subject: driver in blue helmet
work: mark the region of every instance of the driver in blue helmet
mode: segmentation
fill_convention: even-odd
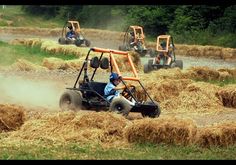
[[[109,84],[108,82],[104,90],[104,97],[105,97],[107,101],[111,102],[112,101],[114,97],[116,97],[120,95],[120,93],[121,92],[117,91],[123,88],[121,87],[122,88],[116,87],[120,84],[122,77],[120,76],[116,73],[112,72],[109,78]]]

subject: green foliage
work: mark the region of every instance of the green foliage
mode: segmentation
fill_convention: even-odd
[[[46,17],[44,18],[52,18],[56,16],[60,10],[60,7],[55,5],[49,6],[51,5],[24,5],[26,6],[22,6],[22,10],[29,13],[33,15],[42,15]]]
[[[41,50],[39,46],[37,47],[31,47],[19,45],[10,45],[4,42],[1,42],[0,40],[1,57],[0,55],[0,65],[7,66],[12,64],[16,62],[18,58],[19,59],[24,59],[29,61],[33,63],[41,65],[42,62],[44,58],[54,57],[63,59],[64,60],[68,60],[75,59],[77,58],[73,55],[66,55],[59,53],[54,54],[45,52]]]
[[[24,26],[30,23],[42,27],[54,27],[57,25],[63,26],[65,21],[69,19],[75,19],[79,21],[82,28],[96,28],[112,30],[122,31],[131,25],[139,25],[143,27],[146,36],[152,39],[161,34],[173,34],[176,42],[180,44],[188,44],[213,45],[236,48],[235,40],[236,18],[236,5],[227,6],[227,5],[216,6],[210,5],[134,5],[69,5],[61,6],[39,5],[26,5],[22,7],[22,11],[19,11],[19,6],[17,6],[16,11],[13,11],[13,7],[9,7],[4,12],[9,10],[17,16],[13,17],[11,15],[3,14],[2,19],[0,22],[0,26],[6,26],[6,20],[14,19],[14,26]],[[24,12],[28,14],[23,16]],[[45,19],[41,19],[43,15]]]
[[[127,20],[130,24],[137,24],[144,27],[146,33],[153,35],[157,35],[164,34],[168,31],[168,27],[172,22],[173,17],[173,13],[172,13],[175,9],[177,7],[173,6],[169,7],[163,6],[150,6],[146,5],[148,6],[135,6],[133,7],[128,11]]]
[[[173,36],[176,43],[188,44],[205,45],[212,45],[224,47],[236,48],[236,42],[235,37],[236,39],[236,34],[234,33],[229,33],[223,32],[215,34],[208,30],[201,30],[199,31],[186,31],[180,34],[176,34],[176,33],[171,31],[170,34]]]
[[[203,82],[205,82],[217,85],[222,87],[223,86],[231,84],[236,84],[236,79],[234,78],[228,78],[230,79],[220,80],[222,81],[218,80],[208,80]],[[197,80],[197,79],[194,81],[204,81],[202,80]]]
[[[89,144],[71,143],[69,142],[61,144],[59,143],[46,143],[39,141],[34,141],[8,142],[7,145],[1,142],[0,149],[0,159],[35,160],[44,159],[51,160],[55,159],[62,160],[92,160],[140,160],[172,160],[176,159],[181,160],[192,160],[196,159],[201,160],[211,160],[215,159],[219,160],[223,160],[235,159],[235,145],[227,148],[221,148],[215,147],[209,148],[202,148],[195,146],[181,146],[158,144],[159,145],[151,144],[134,144],[129,147],[125,148],[105,148],[97,144]]]

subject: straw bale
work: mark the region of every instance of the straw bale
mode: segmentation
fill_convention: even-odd
[[[51,142],[58,142],[56,141],[64,142],[68,141],[79,142],[87,142],[102,143],[115,142],[123,139],[123,129],[126,125],[127,121],[125,118],[120,115],[116,114],[112,114],[104,112],[93,112],[86,114],[82,114],[71,111],[62,112],[48,116],[44,116],[39,118],[28,120],[22,127],[19,131],[15,132],[11,135],[11,138],[20,137],[18,138],[26,139],[30,140],[37,139],[45,140]]]
[[[173,68],[169,69],[160,69],[154,72],[156,72],[156,77],[166,79],[166,78],[173,79],[177,79],[188,78],[187,76],[186,78],[184,71],[183,71],[179,68]]]
[[[231,146],[236,144],[236,122],[227,122],[225,123],[220,123],[206,127],[200,128],[198,129],[198,133],[196,143],[201,146],[204,147],[210,147],[215,146],[226,147]]]
[[[57,28],[49,30],[49,35],[52,36],[60,36],[61,34],[61,29]]]
[[[218,59],[222,57],[222,50],[223,48],[215,46],[204,46],[200,47],[202,49],[203,55],[203,56],[208,58],[210,57],[214,58],[218,58]]]
[[[58,58],[52,57],[48,58],[44,58],[42,64],[42,65],[50,70],[60,69],[65,70],[71,69],[72,70],[79,70],[83,63],[83,61],[79,59],[73,60],[63,60]]]
[[[25,120],[25,117],[24,108],[20,106],[18,106],[11,104],[0,104],[0,132],[6,131],[10,131],[19,129],[23,124]]]
[[[221,72],[219,72],[220,75],[219,80],[222,81],[228,80],[233,78],[233,77],[229,72],[225,71]]]
[[[132,61],[134,64],[136,69],[140,70],[141,68],[141,60],[140,56],[137,52],[133,51],[130,51],[128,52],[131,57]]]
[[[14,39],[8,42],[8,43],[12,45],[24,45],[25,41],[24,39]]]
[[[181,145],[187,145],[192,143],[193,141],[193,137],[196,135],[197,131],[196,125],[192,120],[186,119],[180,119],[173,117],[167,117],[161,118],[156,119],[144,118],[146,119],[135,121],[133,124],[126,127],[124,133],[126,139],[130,142],[145,143],[143,142],[160,143],[172,144]]]
[[[201,67],[191,67],[186,74],[189,78],[199,80],[219,80],[220,78],[220,73],[214,69],[212,69],[208,67],[204,66],[204,67],[199,66]]]
[[[103,130],[103,135],[101,139],[102,142],[109,142],[124,138],[123,137],[123,130],[124,128],[127,124],[127,120],[123,117],[119,115],[105,112],[101,112],[97,113],[93,113],[87,114],[82,116],[78,122],[76,123],[76,127],[79,129],[84,128],[91,129],[95,128],[98,129]]]
[[[187,112],[200,112],[198,113],[207,112],[214,112],[222,110],[222,104],[219,100],[215,95],[215,93],[221,88],[215,85],[203,82],[195,82],[197,83],[192,83],[186,86],[186,88],[179,93],[178,97],[176,97],[171,100],[167,100],[161,103],[161,107],[169,111],[174,111],[178,112],[182,111]]]
[[[193,45],[175,44],[176,49],[175,53],[179,55],[200,57],[198,56],[209,58],[220,58],[226,60],[236,60],[236,49],[232,48],[223,48],[215,46],[209,46]],[[22,27],[1,27],[0,30],[1,33],[23,34],[29,34],[47,36],[60,36],[61,30],[60,28],[51,29],[47,28],[32,28],[26,27],[28,28]],[[97,39],[98,38],[101,40],[108,40],[113,43],[117,45],[122,44],[124,33],[125,32],[119,32],[106,30],[92,29],[85,29],[83,28],[81,29],[86,38],[93,38]],[[146,46],[149,48],[154,48],[154,50],[156,46],[156,42],[147,42],[146,40]]]
[[[192,81],[188,79],[173,80],[171,79],[164,79],[158,82],[154,82],[150,84],[151,83],[147,82],[146,83],[145,87],[148,92],[153,98],[155,100],[159,102],[170,99],[174,97],[178,97],[181,91],[185,89]]]
[[[227,107],[231,107],[236,108],[236,85],[230,85],[222,87],[222,89],[220,89],[220,90],[216,92],[216,97],[220,99],[219,100],[223,103],[223,105]]]
[[[66,66],[66,64],[64,60],[58,58],[52,57],[48,58],[44,58],[42,63],[42,67],[43,66],[49,69],[50,70],[61,69],[66,70],[68,66]]]
[[[28,39],[24,38],[20,38],[22,39],[14,39],[10,41],[9,40],[9,44],[16,45],[23,45],[30,46],[41,45],[42,41],[40,38],[26,38]]]
[[[225,60],[236,60],[236,49],[234,48],[223,48],[222,54],[222,58]]]
[[[186,56],[190,56],[186,53],[189,51],[190,47],[188,45],[180,44],[175,44],[176,50],[175,49],[175,54]]]
[[[228,72],[230,78],[232,78],[236,79],[236,68],[232,69],[226,68],[221,68],[217,70],[219,73],[224,72]]]
[[[191,45],[191,47],[187,50],[186,54],[189,56],[195,56],[196,57],[203,56],[203,52],[201,48],[198,47],[200,46],[195,45]]]
[[[10,66],[10,69],[22,71],[40,71],[38,70],[44,71],[48,69],[39,65],[34,64],[24,59],[17,59],[17,62],[16,62]]]
[[[65,67],[73,70],[80,70],[82,66],[84,61],[79,59],[75,59],[77,60],[70,60],[66,61],[65,65],[67,66]]]

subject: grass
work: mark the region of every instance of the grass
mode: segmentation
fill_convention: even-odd
[[[190,32],[188,31],[184,33],[180,34],[176,34],[173,32],[171,32],[175,42],[181,44],[200,45],[211,45],[223,47],[236,48],[236,42],[235,40],[236,34],[232,33],[226,33],[222,32],[220,33],[214,34],[207,30],[202,30],[204,31]]]
[[[0,65],[5,66],[11,65],[17,61],[17,59],[23,59],[27,60],[32,63],[40,65],[42,62],[44,58],[54,57],[66,60],[76,59],[76,56],[71,54],[67,54],[66,57],[64,54],[60,53],[52,54],[53,53],[48,53],[44,51],[41,50],[39,46],[29,47],[30,46],[16,45],[11,45],[7,43],[0,41],[0,48],[1,52],[0,59]]]
[[[7,26],[7,22],[5,21],[13,21],[13,25],[11,26],[18,27],[33,27],[37,26],[39,28],[56,28],[61,27],[64,25],[64,21],[56,19],[57,18],[51,19],[46,19],[42,17],[38,16],[33,16],[25,14],[25,12],[21,10],[21,6],[23,5],[6,5],[6,7],[4,10],[1,5],[0,10],[1,17],[0,22],[0,26]]]
[[[230,78],[232,79],[227,79],[223,80],[219,81],[221,80],[200,80],[196,79],[193,81],[198,81],[196,82],[200,81],[209,83],[217,85],[222,87],[226,85],[232,84],[236,84],[236,79],[234,78]]]
[[[171,160],[175,159],[182,160],[188,159],[189,160],[198,159],[202,160],[229,159],[236,159],[236,147],[232,146],[227,148],[220,148],[216,147],[208,148],[202,148],[195,146],[178,146],[159,144],[160,145],[148,144],[134,144],[130,147],[121,149],[117,148],[104,148],[97,144],[81,144],[77,143],[55,144],[48,144],[42,141],[37,141],[31,142],[21,141],[21,144],[8,144],[7,147],[2,144],[0,146],[0,159],[16,159],[31,160],[48,159],[46,160],[55,159],[70,159],[85,160],[89,159],[100,160],[119,160],[123,159],[128,160],[160,160],[162,159],[167,160]]]

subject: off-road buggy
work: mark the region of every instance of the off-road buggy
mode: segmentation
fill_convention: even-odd
[[[61,37],[60,37],[58,41],[60,45],[61,44],[76,44],[74,45],[78,46],[84,45],[88,47],[91,45],[91,42],[87,39],[84,38],[84,36],[81,31],[80,26],[78,21],[67,21],[64,25],[62,29]],[[67,35],[69,31],[69,29],[73,31],[74,32],[74,36],[72,37],[68,37]]]
[[[145,45],[145,36],[143,30],[144,29],[140,26],[129,26],[125,32],[124,36],[123,37],[123,41],[122,45],[119,46],[119,50],[126,51],[135,51],[140,54],[141,58],[142,57],[153,52],[149,52],[153,50],[150,49],[147,49]]]
[[[161,35],[157,37],[157,42],[156,46],[155,57],[148,60],[148,63],[144,64],[144,73],[147,73],[153,70],[163,68],[171,68],[178,67],[181,69],[183,69],[183,61],[181,60],[176,60],[175,52],[175,48],[174,44],[173,39],[170,35]],[[168,64],[168,58],[170,58],[170,62]]]
[[[62,110],[92,110],[101,111],[103,110],[116,112],[126,116],[131,112],[140,112],[144,117],[146,116],[154,118],[159,116],[161,112],[158,103],[152,99],[140,81],[138,77],[137,72],[130,56],[127,52],[115,50],[99,48],[94,47],[89,50],[78,76],[75,82],[73,87],[67,88],[60,98],[59,105]],[[125,87],[121,93],[123,96],[114,98],[111,102],[107,101],[104,95],[104,89],[108,81],[109,76],[105,76],[105,73],[109,74],[113,72],[113,70],[121,76],[122,76],[121,84]],[[123,64],[121,65],[129,66],[131,71],[127,72],[122,75],[119,68],[118,63],[116,59],[121,57],[125,59],[127,64]],[[142,97],[138,96],[137,88],[139,87],[139,94],[141,93]]]

